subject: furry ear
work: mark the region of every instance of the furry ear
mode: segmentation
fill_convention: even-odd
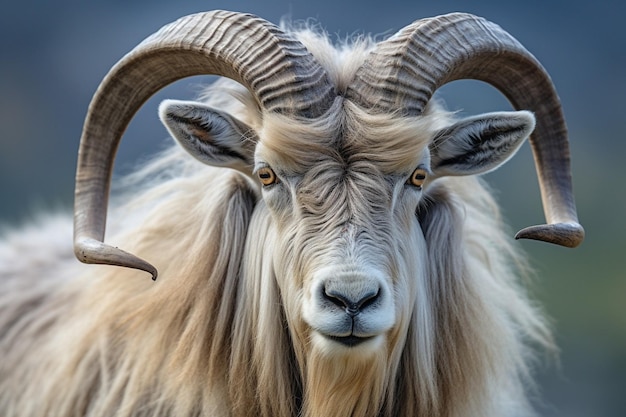
[[[238,170],[250,176],[254,165],[254,151],[257,141],[257,136],[252,128],[227,113],[215,109],[198,102],[170,100],[164,100],[159,107],[159,117],[172,136],[177,140],[182,147],[198,160],[208,165],[233,168]]]
[[[533,114],[527,111],[518,111],[514,112],[503,112],[489,113],[464,119],[438,132],[430,145],[431,159],[431,169],[435,177],[481,174],[498,168],[516,153],[525,139],[531,134],[535,126],[535,119]]]

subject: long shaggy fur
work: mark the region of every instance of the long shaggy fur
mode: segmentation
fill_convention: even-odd
[[[297,238],[298,231],[271,226],[273,221],[255,186],[238,172],[203,166],[174,146],[127,179],[129,192],[119,194],[113,210],[109,241],[155,263],[161,274],[156,284],[137,272],[112,267],[79,265],[72,257],[70,219],[62,216],[46,219],[37,226],[5,233],[0,247],[0,412],[4,417],[257,416],[277,417],[364,416],[523,416],[532,414],[527,395],[535,347],[551,347],[551,339],[543,319],[519,283],[525,264],[502,221],[497,206],[486,186],[477,178],[443,178],[430,185],[416,212],[423,233],[416,234],[395,255],[408,261],[418,253],[426,262],[402,273],[416,279],[398,283],[395,296],[402,309],[385,347],[372,358],[313,349],[299,312],[298,282],[277,276],[273,253],[284,250],[284,262],[297,262],[298,253],[312,248],[290,249],[279,232]],[[301,170],[312,151],[341,147],[362,158],[377,158],[379,173],[410,164],[402,158],[427,144],[428,132],[449,122],[449,116],[433,105],[423,120],[407,122],[380,115],[367,115],[347,103],[335,102],[339,116],[302,129],[308,140],[283,135],[281,121],[263,121],[249,94],[231,82],[219,82],[204,94],[209,104],[229,111],[271,139],[263,145],[284,151],[280,162]],[[340,92],[344,90],[373,42],[367,38],[333,48],[326,37],[304,29],[297,34],[328,71]],[[344,186],[328,191],[327,207],[321,202],[309,202],[310,209],[328,210],[327,223],[339,223],[340,203],[368,190],[345,182]],[[366,141],[385,132],[383,142]],[[341,145],[331,141],[343,136]],[[425,131],[423,141],[414,139]]]

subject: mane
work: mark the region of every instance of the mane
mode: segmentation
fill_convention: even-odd
[[[14,266],[0,295],[0,408],[9,416],[244,416],[346,415],[348,409],[355,409],[353,416],[442,416],[505,415],[526,415],[531,412],[527,393],[537,348],[552,349],[551,335],[541,313],[528,298],[521,282],[528,273],[519,247],[513,243],[490,190],[478,177],[450,177],[437,180],[416,212],[423,229],[428,259],[413,315],[407,317],[409,333],[394,336],[398,349],[347,375],[320,356],[305,360],[310,341],[302,337],[302,330],[288,325],[287,311],[295,311],[298,298],[284,300],[272,271],[270,252],[276,239],[268,213],[254,186],[239,172],[202,165],[175,145],[160,152],[144,167],[120,181],[112,209],[108,241],[154,263],[161,275],[155,284],[140,272],[105,266],[85,266],[71,260],[70,218],[58,217],[29,232],[9,233],[0,243],[0,265],[16,257],[10,250],[22,245],[24,252],[39,254],[49,250],[52,237],[63,236],[63,243],[34,270],[32,260]],[[374,42],[367,36],[333,47],[325,35],[307,28],[294,32],[330,74],[339,91],[344,90]],[[256,129],[263,125],[259,111],[248,91],[232,81],[220,80],[201,93],[204,102],[234,115]],[[424,117],[423,126],[439,126],[450,122],[453,116],[432,102]],[[399,133],[415,132],[415,122],[396,125]],[[376,126],[376,117],[357,114],[356,118],[370,117],[367,126]],[[326,386],[345,388],[330,393]]]

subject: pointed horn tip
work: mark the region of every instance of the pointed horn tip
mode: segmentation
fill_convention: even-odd
[[[576,222],[568,222],[566,223],[558,223],[532,226],[522,229],[515,235],[515,239],[529,239],[547,242],[570,248],[574,248],[581,244],[585,236],[585,232],[582,226]]]
[[[120,266],[144,271],[150,273],[153,281],[157,281],[158,273],[157,269],[152,265],[142,259],[120,249],[106,244],[95,239],[89,238],[77,238],[74,242],[74,252],[77,259],[81,262],[88,264],[98,264]]]

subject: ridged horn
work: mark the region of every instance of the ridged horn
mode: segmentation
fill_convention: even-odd
[[[214,11],[186,16],[164,27],[141,43],[119,61],[104,78],[93,97],[85,121],[80,144],[76,177],[74,219],[74,252],[81,262],[123,266],[147,271],[156,279],[157,271],[154,266],[126,252],[103,243],[110,183],[114,159],[122,135],[135,113],[148,98],[165,86],[184,77],[207,74],[229,77],[247,87],[264,110],[305,118],[314,118],[322,115],[331,106],[336,94],[326,72],[300,42],[274,25],[253,15],[222,11]]]
[[[578,221],[572,187],[568,136],[559,98],[548,74],[539,62],[513,37],[497,25],[482,18],[463,13],[454,13],[427,19],[419,20],[401,30],[394,36],[378,44],[357,72],[346,93],[346,98],[373,112],[398,112],[409,117],[419,115],[438,88],[451,81],[462,79],[475,79],[491,84],[503,93],[516,109],[534,111],[537,121],[536,128],[530,139],[536,167],[547,224],[529,227],[517,233],[516,238],[534,239],[574,248],[584,240],[584,230]]]

